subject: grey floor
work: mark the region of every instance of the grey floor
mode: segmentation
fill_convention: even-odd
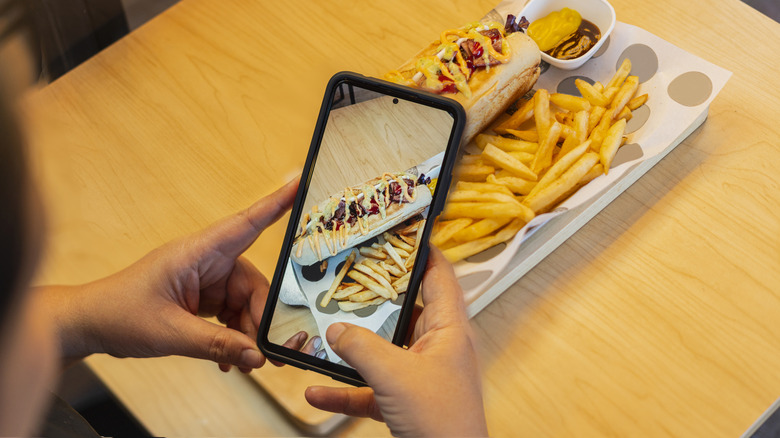
[[[135,29],[147,21],[165,10],[174,4],[178,2],[178,0],[121,0],[124,7],[127,18],[128,24],[131,30]]]

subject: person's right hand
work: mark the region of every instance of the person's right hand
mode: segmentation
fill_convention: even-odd
[[[410,348],[405,350],[388,342],[369,330],[349,324],[335,323],[328,328],[326,337],[333,350],[363,376],[371,387],[353,388],[309,387],[305,394],[310,405],[325,410],[384,421],[395,436],[487,436],[480,377],[474,343],[474,336],[467,317],[462,291],[456,280],[451,266],[438,249],[432,247],[421,291],[424,308],[416,323]]]

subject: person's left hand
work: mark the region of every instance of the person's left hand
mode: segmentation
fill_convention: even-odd
[[[148,357],[178,355],[213,360],[226,372],[233,364],[245,372],[263,365],[266,359],[256,346],[255,340],[270,282],[242,254],[257,238],[263,230],[280,218],[290,207],[294,199],[298,183],[296,179],[245,210],[217,222],[199,233],[171,242],[153,251],[129,267],[109,277],[81,286],[48,288],[49,311],[59,329],[64,358],[77,358],[101,351],[117,357]],[[288,341],[288,347],[300,349],[307,339],[306,333],[298,333]],[[206,321],[198,316],[216,316],[226,327]]]

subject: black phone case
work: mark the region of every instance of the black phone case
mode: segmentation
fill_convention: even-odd
[[[425,269],[429,248],[427,244],[435,218],[441,213],[451,182],[453,169],[466,119],[466,115],[462,106],[454,100],[431,93],[350,72],[338,72],[328,82],[295,200],[268,295],[266,304],[258,332],[257,345],[268,358],[300,368],[327,375],[336,380],[356,386],[366,386],[365,381],[356,370],[271,343],[267,337],[279,295],[284,269],[291,252],[293,242],[301,212],[332,105],[336,89],[342,84],[352,85],[447,111],[452,115],[454,122],[446,150],[422,239],[425,243],[420,247],[392,341],[395,345],[402,346],[405,341],[417,294]]]

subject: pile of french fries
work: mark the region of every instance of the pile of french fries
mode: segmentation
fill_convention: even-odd
[[[336,300],[340,309],[346,312],[353,311],[373,305],[379,305],[388,300],[395,300],[401,294],[406,292],[426,219],[420,219],[409,224],[401,226],[383,234],[384,244],[376,243],[363,246],[351,252],[326,293],[321,300],[320,306],[326,307],[332,300]],[[351,278],[355,282],[344,282],[345,277]],[[360,256],[359,262],[354,261]]]
[[[520,103],[518,110],[491,130],[496,134],[480,133],[460,161],[454,173],[457,181],[433,233],[431,243],[441,248],[447,259],[453,262],[472,256],[513,237],[536,215],[550,210],[597,176],[607,173],[618,148],[626,142],[625,131],[626,123],[632,116],[632,112],[646,103],[648,94],[635,97],[639,83],[637,76],[630,76],[631,62],[626,58],[615,74],[606,85],[596,82],[592,84],[577,78],[575,85],[583,97],[557,93],[551,94],[545,89],[538,89],[532,98]]]

